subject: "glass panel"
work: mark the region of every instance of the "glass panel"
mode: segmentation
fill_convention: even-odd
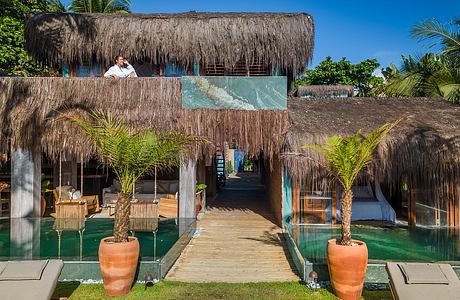
[[[302,188],[300,192],[301,210],[302,213],[301,218],[301,223],[312,224],[324,224],[332,222],[332,194],[331,190],[324,190],[314,189],[316,190]]]
[[[187,75],[187,70],[182,66],[176,64],[168,63],[167,63],[164,69],[164,76],[167,77],[181,77]]]
[[[396,226],[390,227],[378,227],[361,225],[357,226],[352,225],[351,232],[354,239],[362,240],[367,244],[370,262],[395,261],[409,261],[430,262],[447,261],[453,264],[460,264],[460,240],[459,231],[446,228],[400,227]],[[328,239],[340,238],[341,234],[341,230],[340,226],[321,225],[292,225],[290,233],[303,257],[310,262],[325,262],[326,247]]]
[[[432,189],[416,189],[416,221],[417,225],[428,226],[448,226],[448,216],[447,205],[448,201],[444,198],[447,197],[441,193],[437,193]]]
[[[216,76],[198,77],[182,77],[182,107],[186,109],[196,109],[200,108],[217,109],[261,110],[283,110],[287,109],[287,81],[286,77],[274,77],[270,76],[254,77],[226,77]]]

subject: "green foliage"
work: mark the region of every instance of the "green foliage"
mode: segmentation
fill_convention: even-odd
[[[435,41],[431,46],[440,46],[442,50],[441,54],[448,56],[454,56],[456,57],[460,56],[460,18],[456,18],[452,20],[451,24],[443,24],[435,19],[430,19],[423,22],[415,26],[414,27],[411,32],[411,36],[421,41]]]
[[[361,130],[352,135],[343,137],[339,136],[333,136],[327,139],[324,145],[320,146],[310,145],[304,146],[304,148],[314,149],[323,155],[328,164],[331,173],[341,184],[345,190],[350,190],[362,169],[370,163],[372,159],[372,154],[380,142],[392,128],[396,126],[401,121],[399,120],[393,123],[384,125],[376,129],[366,136],[362,135]]]
[[[206,189],[207,187],[207,185],[203,183],[197,183],[196,186],[195,190],[196,192],[197,193]]]
[[[110,115],[95,111],[90,114],[91,121],[89,122],[82,118],[74,116],[69,117],[71,120],[82,128],[93,142],[97,148],[100,155],[102,155],[113,169],[119,180],[121,185],[121,191],[128,194],[132,192],[134,182],[148,172],[154,167],[161,170],[166,168],[179,165],[180,161],[179,157],[185,150],[185,146],[191,141],[190,137],[180,133],[174,132],[157,133],[151,130],[138,131],[131,128],[126,124]]]
[[[378,95],[384,83],[383,78],[378,77],[373,75],[373,72],[380,66],[376,59],[371,59],[365,60],[357,64],[353,64],[345,58],[343,58],[337,62],[333,61],[331,57],[328,57],[312,70],[306,70],[304,76],[296,81],[294,85],[296,88],[302,85],[351,85],[358,89],[358,96],[373,96]]]
[[[17,76],[25,76],[52,75],[56,74],[55,71],[47,67],[36,63],[30,58],[24,49],[24,16],[29,13],[44,12],[49,11],[48,0],[0,0],[0,40],[2,41],[0,44],[0,75]]]
[[[130,8],[131,4],[130,0],[73,0],[69,5],[68,10],[73,12],[86,13],[130,13]]]
[[[402,65],[399,69],[393,65],[382,71],[387,81],[384,91],[387,96],[424,96],[428,97],[435,96],[440,96],[451,102],[460,103],[460,19],[454,19],[450,25],[445,25],[434,19],[429,19],[415,26],[411,31],[411,35],[420,41],[434,41],[430,46],[439,48],[441,52],[436,54],[432,53],[426,54],[417,60],[410,56],[408,57],[402,56]]]
[[[41,191],[42,195],[43,195],[52,191],[51,187],[52,185],[51,181],[44,178],[44,176],[46,175],[42,174],[41,183]]]
[[[228,160],[226,166],[226,174],[227,176],[232,173],[234,172],[234,167],[232,161]]]

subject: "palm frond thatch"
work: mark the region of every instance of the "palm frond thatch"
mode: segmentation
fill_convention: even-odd
[[[361,129],[365,134],[372,128],[404,118],[386,137],[380,144],[375,153],[374,161],[367,170],[369,176],[377,176],[391,183],[399,181],[405,176],[415,183],[425,184],[429,186],[437,185],[441,183],[457,181],[460,176],[460,107],[439,98],[356,98],[342,99],[290,99],[288,103],[292,126],[287,136],[284,147],[283,162],[292,177],[304,181],[313,182],[319,186],[325,186],[330,178],[324,158],[313,149],[301,149],[301,145],[323,145],[330,135],[348,136]]]
[[[354,95],[354,87],[345,85],[311,85],[309,86],[300,86],[297,91],[297,96],[302,97],[306,96],[310,96],[316,98],[327,98],[337,96],[346,95],[350,97]]]
[[[201,13],[192,12],[179,14],[39,14],[27,16],[25,28],[26,49],[35,59],[52,66],[62,66],[63,62],[78,63],[95,58],[99,62],[109,64],[116,55],[122,55],[132,61],[146,61],[156,64],[162,64],[167,61],[188,67],[196,63],[205,65],[221,63],[228,67],[232,67],[241,60],[245,61],[248,65],[256,59],[268,66],[281,69],[292,76],[311,61],[314,43],[314,28],[313,19],[309,14],[247,13]]]
[[[29,147],[40,144],[47,155],[56,160],[62,152],[88,157],[96,153],[94,145],[76,125],[61,120],[68,113],[74,114],[94,110],[102,110],[122,119],[137,129],[153,129],[160,131],[176,130],[194,136],[206,139],[210,142],[192,144],[188,155],[195,157],[211,157],[214,153],[215,146],[222,146],[224,141],[234,142],[251,155],[257,155],[262,151],[269,158],[275,153],[279,153],[289,126],[288,112],[279,110],[267,111],[215,110],[199,109],[195,110],[181,109],[181,78],[145,78],[114,80],[102,78],[0,78],[0,103],[2,146],[9,139],[13,147]]]

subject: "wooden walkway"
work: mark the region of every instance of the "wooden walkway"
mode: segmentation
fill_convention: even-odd
[[[274,224],[272,214],[265,198],[263,189],[249,189],[250,183],[253,179],[243,178],[243,184],[230,182],[227,189],[220,192],[219,197],[208,207],[209,211],[205,215],[197,224],[197,228],[201,230],[201,234],[192,240],[168,274],[165,279],[189,282],[256,282],[279,281],[298,281],[299,277],[294,272],[285,250],[280,241],[281,228]]]

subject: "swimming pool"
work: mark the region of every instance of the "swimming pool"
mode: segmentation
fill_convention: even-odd
[[[440,228],[404,227],[384,227],[362,226],[352,226],[352,238],[364,241],[367,244],[370,262],[382,262],[399,260],[406,261],[431,262],[448,262],[454,264],[460,264],[460,237],[458,229]],[[290,233],[300,252],[305,259],[312,262],[320,262],[325,261],[326,246],[327,240],[340,237],[341,233],[341,226],[323,226],[295,225],[290,228]]]
[[[98,258],[98,249],[101,238],[113,235],[113,218],[91,218],[84,220],[63,219],[59,220],[51,218],[7,218],[0,220],[0,260],[39,259],[59,258],[65,261],[64,268],[59,280],[101,281]],[[130,225],[131,229],[130,234],[136,236],[140,242],[139,270],[138,279],[142,281],[144,274],[149,273],[159,280],[163,278],[190,240],[195,228],[195,221],[188,219],[179,221],[174,219],[138,219]]]

